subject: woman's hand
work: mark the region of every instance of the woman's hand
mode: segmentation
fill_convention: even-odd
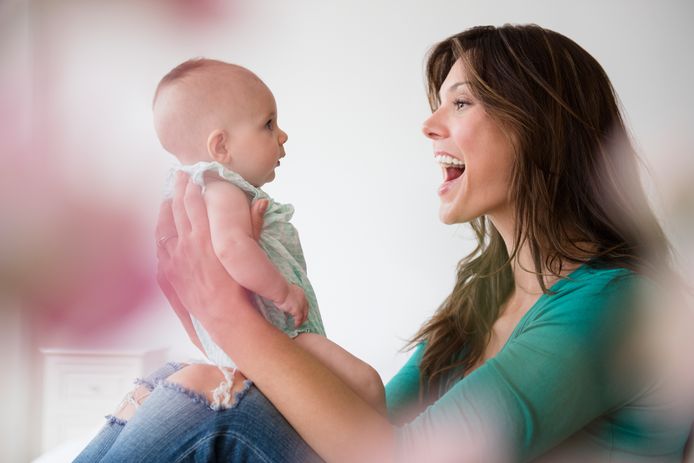
[[[234,311],[222,309],[253,310],[247,292],[230,277],[213,251],[206,208],[200,187],[192,183],[184,172],[176,175],[173,199],[162,204],[157,226],[158,252],[158,279],[160,286],[194,343],[200,347],[199,341],[191,324],[190,313],[199,319],[207,329],[233,323]],[[252,206],[252,220],[254,237],[258,238],[262,227],[262,217],[268,201],[262,200]]]
[[[199,350],[204,353],[204,349],[195,330],[191,320],[190,314],[179,298],[163,271],[162,260],[165,251],[164,247],[168,241],[177,239],[176,231],[172,213],[172,200],[168,199],[161,204],[158,221],[155,231],[155,238],[157,241],[157,254],[159,259],[157,273],[157,281],[161,289],[183,326],[190,339]]]

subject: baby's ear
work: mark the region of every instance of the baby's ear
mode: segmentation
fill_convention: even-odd
[[[213,160],[224,164],[228,163],[230,159],[230,153],[228,145],[228,134],[223,129],[216,129],[210,133],[207,142],[207,149],[210,156]]]

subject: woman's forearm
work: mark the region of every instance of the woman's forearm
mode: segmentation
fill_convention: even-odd
[[[208,325],[216,327],[211,333],[216,343],[233,358],[242,372],[253,381],[297,431],[318,454],[328,462],[388,462],[393,460],[395,438],[394,429],[387,419],[358,396],[352,390],[324,365],[281,332],[269,324],[250,306],[234,310],[234,320],[214,321]]]
[[[385,389],[382,379],[375,369],[324,336],[312,333],[303,333],[294,338],[294,342],[318,360],[354,391],[363,400],[382,415],[387,416]]]

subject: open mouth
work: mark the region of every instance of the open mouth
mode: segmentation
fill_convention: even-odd
[[[444,174],[445,176],[444,181],[451,181],[456,179],[463,175],[465,168],[464,164],[462,167],[458,167],[450,166],[444,167]]]
[[[454,180],[462,176],[465,170],[465,163],[458,159],[448,155],[436,155],[435,159],[443,169],[445,182]]]
[[[441,155],[435,155],[436,160],[442,168],[444,178],[444,182],[439,189],[439,194],[444,194],[454,183],[454,182],[462,177],[465,171],[465,163],[458,159],[448,155],[443,154]]]

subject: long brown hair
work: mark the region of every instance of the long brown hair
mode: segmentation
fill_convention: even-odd
[[[649,206],[638,176],[638,158],[628,138],[615,93],[605,72],[596,60],[576,43],[562,35],[535,25],[478,26],[450,37],[434,46],[429,53],[426,68],[429,101],[432,110],[438,109],[440,87],[454,63],[460,58],[468,75],[471,91],[489,115],[514,136],[515,157],[509,196],[514,198],[516,226],[514,234],[514,253],[523,245],[529,246],[540,287],[547,294],[543,274],[560,275],[564,262],[627,268],[639,272],[652,272],[669,264],[670,246]],[[500,308],[515,286],[511,266],[514,255],[509,256],[504,241],[489,219],[483,216],[470,222],[477,239],[477,247],[458,263],[455,287],[430,320],[422,326],[409,345],[427,342],[420,365],[423,386],[433,395],[461,377],[465,370],[480,360],[489,341],[492,325],[500,314]]]

